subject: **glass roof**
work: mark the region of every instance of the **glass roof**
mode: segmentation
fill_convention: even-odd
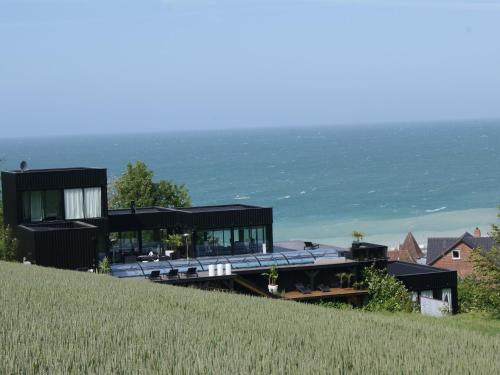
[[[207,271],[209,265],[223,264],[230,263],[233,269],[239,269],[278,266],[309,264],[313,264],[317,258],[338,258],[339,256],[337,249],[329,248],[322,248],[320,249],[282,252],[267,254],[253,254],[229,256],[209,257],[186,259],[169,260],[154,262],[116,263],[111,265],[111,274],[118,278],[148,276],[154,270],[160,270],[160,273],[166,273],[171,269],[177,269],[181,272],[185,272],[188,267],[196,267],[198,272]]]

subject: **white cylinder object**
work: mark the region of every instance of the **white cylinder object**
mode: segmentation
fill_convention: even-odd
[[[208,267],[209,276],[211,277],[215,276],[215,266],[214,264],[210,264]]]
[[[267,253],[267,247],[266,243],[263,243],[262,246],[262,253],[265,254]]]
[[[224,265],[222,264],[217,264],[217,276],[223,276],[224,274]]]
[[[226,275],[230,275],[232,274],[232,270],[231,263],[226,263],[225,266],[225,273]]]

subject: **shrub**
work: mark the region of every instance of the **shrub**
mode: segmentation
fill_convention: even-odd
[[[108,257],[104,257],[100,262],[98,268],[98,272],[102,274],[109,274],[110,272],[110,263]]]
[[[3,226],[0,222],[0,260],[10,261],[14,261],[18,260],[18,251],[17,253],[18,246],[17,239],[14,237],[12,229],[8,226]]]
[[[378,269],[373,265],[364,269],[363,274],[365,286],[368,288],[369,301],[365,308],[366,310],[371,311],[409,312],[413,312],[413,303],[408,292],[403,283],[387,273],[386,269]]]

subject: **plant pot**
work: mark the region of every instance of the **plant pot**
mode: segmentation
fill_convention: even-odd
[[[278,285],[269,284],[268,287],[269,292],[273,294],[277,294],[278,292]]]
[[[342,281],[340,287],[343,288],[347,288],[348,286],[348,285],[347,281]]]

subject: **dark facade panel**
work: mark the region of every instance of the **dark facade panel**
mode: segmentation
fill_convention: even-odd
[[[199,229],[208,228],[212,229],[219,228],[226,228],[242,226],[270,225],[273,221],[272,216],[272,208],[249,208],[251,209],[233,210],[224,211],[222,210],[217,210],[213,212],[187,212],[173,209],[171,210],[167,209],[148,212],[141,212],[138,210],[135,214],[118,212],[122,210],[109,210],[109,230],[113,232],[167,228],[182,228]]]
[[[222,228],[244,226],[249,226],[268,225],[273,223],[272,214],[272,208],[251,208],[250,209],[234,210],[209,212],[193,213],[189,216],[190,221],[186,224],[193,228]]]
[[[116,212],[121,210],[109,210],[109,232],[118,232],[144,230],[149,230],[167,228],[174,228],[183,226],[184,222],[186,221],[184,217],[186,214],[174,211],[165,210],[165,211],[160,210],[153,212],[146,212],[144,213],[138,212],[134,214],[130,213],[125,213],[116,214]]]
[[[3,172],[1,173],[2,191],[2,196],[4,216],[4,223],[13,227],[18,224],[17,217],[17,208],[18,194],[16,190],[16,186],[15,175],[11,173]]]
[[[22,173],[17,172],[12,174],[15,175],[17,190],[20,191],[26,190],[49,189],[82,188],[86,187],[107,186],[107,176],[106,169],[102,168],[74,168],[76,169],[35,170]]]
[[[54,223],[49,226],[19,226],[18,233],[21,248],[23,253],[30,254],[30,258],[34,260],[38,265],[69,269],[88,268],[94,265],[96,257],[97,245],[97,240],[99,233],[99,228],[91,225],[75,222],[63,222],[61,223]]]

